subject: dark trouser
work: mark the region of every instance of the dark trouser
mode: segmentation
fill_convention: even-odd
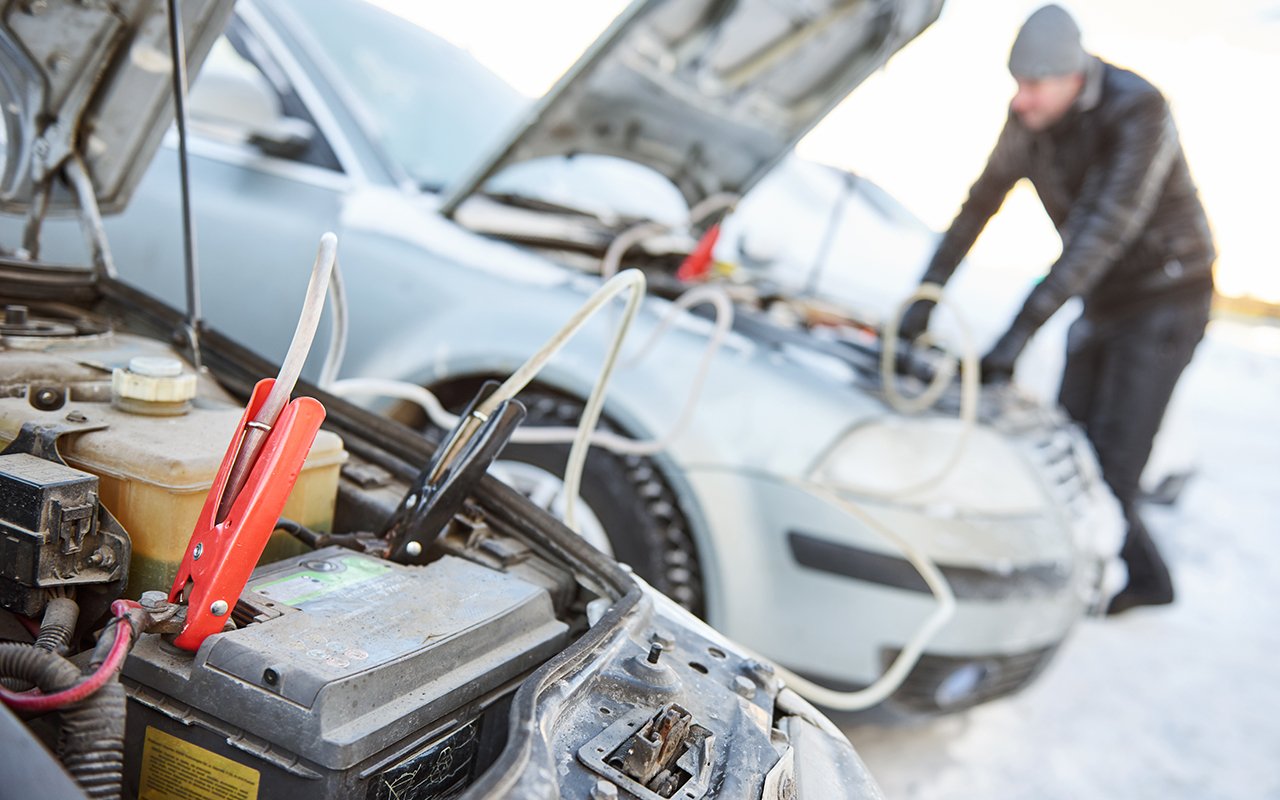
[[[1139,482],[1164,413],[1177,381],[1202,337],[1209,315],[1210,295],[1153,306],[1123,317],[1090,318],[1087,313],[1073,324],[1068,337],[1067,357],[1059,400],[1071,417],[1081,424],[1098,455],[1103,477],[1120,502],[1129,528],[1121,554],[1130,572],[1130,590],[1172,598],[1172,583],[1166,567],[1136,510]]]

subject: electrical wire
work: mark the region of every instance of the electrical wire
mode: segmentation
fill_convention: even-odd
[[[135,601],[117,600],[112,603],[111,609],[114,616],[115,636],[112,646],[102,664],[85,680],[69,688],[50,694],[44,694],[35,689],[29,693],[14,693],[0,686],[0,701],[16,710],[33,713],[40,713],[59,709],[83,700],[97,691],[116,675],[128,652],[133,632],[128,616],[129,612],[141,606]]]
[[[572,317],[562,333],[554,337],[525,365],[510,377],[476,409],[478,413],[488,415],[504,400],[512,398],[530,382],[550,359],[578,332],[588,319],[614,297],[624,291],[629,291],[625,309],[618,323],[603,366],[589,398],[569,453],[564,484],[566,501],[565,524],[577,533],[576,506],[591,433],[595,428],[603,408],[604,397],[624,340],[644,298],[645,282],[643,274],[637,270],[627,270],[605,283],[593,296],[579,313]]]
[[[732,303],[723,290],[712,285],[700,285],[677,298],[646,341],[635,352],[628,354],[621,365],[630,367],[646,358],[680,313],[701,304],[711,304],[715,311],[714,326],[699,362],[687,397],[675,422],[661,437],[644,441],[597,429],[592,432],[589,443],[620,454],[647,456],[663,451],[686,430],[691,421],[715,355],[719,351],[732,328],[734,314]],[[332,383],[327,389],[338,396],[375,395],[413,402],[423,409],[433,424],[449,431],[459,423],[459,417],[449,412],[430,390],[409,382],[390,379],[364,378],[349,378]],[[572,442],[578,431],[577,427],[522,427],[513,434],[511,442],[521,444],[563,444]]]
[[[603,279],[608,280],[618,273],[622,257],[635,245],[647,238],[668,232],[674,227],[668,224],[650,221],[637,224],[624,231],[613,239],[606,251],[601,264],[600,274]]]
[[[977,412],[981,390],[979,361],[969,326],[962,316],[954,309],[961,335],[960,377],[961,385],[959,416],[962,426],[951,452],[938,470],[924,478],[903,486],[887,490],[841,482],[838,488],[849,493],[883,500],[896,500],[918,494],[940,484],[960,463],[969,440],[977,424]],[[904,397],[898,389],[894,370],[897,354],[896,332],[905,309],[913,302],[923,299],[944,305],[948,302],[941,285],[927,282],[902,301],[887,320],[884,330],[880,368],[886,399],[895,410],[906,415],[917,415],[931,408],[949,387],[955,375],[954,367],[938,370],[924,392],[912,398]],[[837,449],[846,446],[850,438],[846,437],[818,460],[810,471],[811,478],[822,472]],[[850,436],[857,436],[856,429]]]
[[[961,334],[961,395],[960,416],[963,426],[954,448],[940,470],[924,479],[891,491],[843,484],[835,487],[810,479],[798,480],[782,477],[784,481],[815,496],[853,516],[903,554],[924,580],[937,602],[935,609],[924,621],[883,674],[868,687],[853,692],[839,691],[818,684],[781,667],[779,672],[791,687],[811,702],[839,711],[861,710],[882,702],[900,687],[932,639],[953,618],[956,608],[955,596],[944,576],[927,554],[845,498],[839,491],[884,499],[896,499],[920,492],[938,484],[959,464],[971,433],[976,427],[980,388],[978,359],[967,322],[957,313]],[[886,323],[880,366],[886,396],[894,409],[904,414],[920,414],[934,405],[954,377],[954,369],[938,371],[926,391],[914,398],[906,398],[897,391],[894,367],[896,363],[896,333],[902,315],[910,304],[923,298],[943,305],[947,301],[940,285],[929,283],[921,286],[897,306]],[[829,451],[810,472],[811,476],[821,471],[831,456]]]
[[[868,687],[855,691],[839,691],[820,685],[778,665],[778,673],[788,685],[808,700],[834,710],[851,711],[869,708],[885,700],[899,688],[936,634],[953,618],[956,608],[955,596],[945,577],[928,556],[911,543],[828,487],[811,481],[783,478],[785,482],[812,494],[858,519],[901,552],[921,576],[937,601],[935,609],[924,621],[884,673]]]
[[[625,337],[638,311],[645,294],[645,276],[638,270],[625,270],[604,283],[589,298],[547,342],[501,384],[464,419],[459,421],[457,431],[449,440],[450,451],[443,452],[436,462],[441,469],[449,464],[455,454],[502,403],[513,398],[533,380],[541,370],[585,325],[592,318],[614,298],[623,292],[629,293],[622,316],[615,328],[604,362],[588,400],[571,445],[564,481],[566,498],[565,524],[577,532],[576,502],[591,436],[602,410],[604,396]],[[333,387],[340,388],[344,382],[336,382]]]
[[[633,289],[622,320],[618,324],[604,364],[577,428],[520,429],[511,437],[514,443],[572,443],[564,484],[567,497],[566,524],[576,530],[573,509],[588,446],[596,444],[624,454],[650,455],[665,449],[688,426],[714,356],[731,329],[733,317],[732,304],[721,290],[697,287],[676,300],[652,337],[628,362],[635,363],[648,352],[678,312],[701,303],[710,303],[716,310],[713,334],[696,371],[690,395],[671,429],[659,439],[639,441],[595,429],[603,404],[604,390],[614,368],[623,341],[643,298],[643,274],[631,269],[638,277],[627,280],[630,287],[638,280],[639,294]],[[501,403],[525,387],[549,359],[621,288],[604,291],[619,274],[620,261],[627,250],[644,239],[671,229],[670,225],[646,221],[623,232],[610,243],[602,262],[601,275],[606,283],[545,346],[505,381],[499,389],[476,409],[465,430],[451,441],[454,448],[460,447],[479,424]],[[345,348],[346,334],[344,297],[341,329],[335,312],[335,327],[319,386],[337,395],[373,394],[411,401],[422,407],[434,424],[451,431],[461,420],[447,411],[430,390],[410,383],[386,379],[358,378],[335,381]],[[719,193],[703,199],[690,210],[685,224],[692,225],[719,211],[732,208],[740,198],[732,193]],[[453,453],[445,453],[438,463],[448,465]]]
[[[565,524],[577,532],[575,509],[587,447],[592,443],[623,454],[650,455],[664,449],[688,426],[714,356],[732,327],[733,307],[724,291],[701,285],[677,299],[646,342],[626,361],[633,365],[649,353],[679,312],[700,303],[711,303],[716,309],[715,329],[701,359],[688,398],[675,425],[664,436],[644,442],[595,429],[607,385],[634,313],[645,282],[635,269],[617,273],[623,254],[641,240],[671,228],[659,223],[641,223],[617,237],[606,252],[600,271],[607,281],[552,339],[476,410],[477,418],[468,424],[476,427],[502,402],[521,391],[592,315],[623,289],[610,290],[612,280],[635,272],[638,278],[628,282],[633,292],[621,322],[617,327],[605,363],[577,428],[518,429],[512,440],[520,443],[572,443],[565,479]],[[901,552],[924,580],[938,603],[885,672],[870,686],[854,692],[836,691],[779,667],[779,672],[791,687],[809,700],[835,710],[860,710],[881,703],[899,688],[933,638],[955,615],[956,599],[943,574],[926,554],[829,487],[811,480],[783,478],[787,482],[839,508],[859,520]],[[962,318],[961,417],[965,425],[952,453],[937,475],[890,492],[842,486],[842,490],[890,498],[912,495],[943,480],[958,464],[975,424],[980,387],[977,355],[967,326]],[[377,394],[418,403],[436,425],[450,430],[460,422],[428,389],[408,382],[381,379],[355,378],[329,382],[327,389],[338,395]],[[897,389],[893,369],[896,359],[896,339],[888,334],[882,353],[881,371],[889,404],[903,414],[919,414],[936,404],[954,377],[954,369],[940,370],[922,395],[907,399]],[[884,328],[894,332],[906,307],[919,298],[946,303],[939,285],[925,284],[900,304]],[[737,201],[736,197],[716,196],[695,209],[703,216]]]
[[[622,257],[633,247],[645,239],[674,230],[679,226],[653,221],[639,223],[627,229],[614,238],[607,249],[601,263],[600,275],[607,280],[619,271]],[[723,210],[731,210],[740,199],[739,195],[725,192],[721,192],[705,198],[691,208],[683,224],[690,227],[698,224],[711,215]]]
[[[911,415],[921,413],[932,407],[946,390],[954,376],[954,369],[937,370],[925,391],[913,398],[906,397],[898,390],[894,368],[896,363],[897,347],[896,331],[907,308],[917,300],[926,300],[942,305],[949,305],[941,285],[936,283],[923,283],[898,305],[885,323],[880,365],[880,370],[886,396],[892,406],[901,413]],[[963,317],[956,313],[962,339],[962,357],[965,373],[973,378],[973,405],[976,409],[978,366],[976,353],[969,327]],[[966,398],[962,395],[962,409]]]
[[[270,431],[284,406],[288,402],[312,345],[336,260],[337,236],[327,231],[321,238],[309,281],[303,306],[291,343],[274,384],[264,401],[245,431],[239,452],[230,470],[228,479],[215,516],[215,524],[224,520],[232,504],[245,484]]]
[[[14,613],[13,617],[31,634],[34,640],[40,634],[41,625],[39,621],[23,615]]]
[[[327,389],[336,379],[344,360],[349,334],[349,311],[340,262],[335,259],[332,275],[329,295],[332,311],[332,318],[328,351],[316,383],[320,388]]]

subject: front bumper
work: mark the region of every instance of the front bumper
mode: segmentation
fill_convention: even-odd
[[[911,565],[864,522],[800,489],[766,475],[714,470],[690,470],[687,475],[704,504],[711,541],[702,549],[706,569],[718,577],[708,597],[709,620],[729,636],[803,674],[844,686],[867,686],[883,673],[882,653],[900,650],[936,607],[936,602]],[[948,579],[958,600],[955,615],[926,648],[927,657],[945,659],[1004,658],[1051,652],[1087,609],[1090,590],[1080,584],[1093,578],[1068,526],[1049,516],[1029,520],[980,523],[933,518],[906,509],[862,506],[862,510],[930,555]]]
[[[1016,654],[975,655],[960,657],[926,653],[921,657],[892,698],[893,705],[906,711],[927,713],[959,711],[996,698],[1013,694],[1028,686],[1047,666],[1057,649],[1056,644]],[[900,655],[898,650],[884,650],[881,661],[886,669]]]

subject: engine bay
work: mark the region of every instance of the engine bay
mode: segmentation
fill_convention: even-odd
[[[312,795],[341,798],[367,786],[431,785],[429,793],[385,795],[435,797],[466,784],[480,748],[500,746],[512,685],[565,646],[571,626],[561,619],[574,586],[570,575],[540,564],[532,580],[439,551],[417,567],[334,546],[315,551],[278,529],[246,589],[229,613],[228,631],[194,653],[175,647],[163,633],[143,634],[122,669],[130,719],[125,744],[125,782],[140,796],[189,790],[198,783],[228,781],[230,794],[245,771],[223,755],[230,747],[265,763],[254,785],[268,796]],[[9,305],[5,309],[4,349],[0,351],[0,436],[9,446],[0,458],[0,493],[7,499],[0,510],[4,533],[3,605],[14,613],[39,620],[54,596],[79,602],[77,631],[84,637],[118,597],[140,598],[153,619],[173,611],[168,592],[241,411],[240,404],[206,375],[198,376],[174,349],[67,308]],[[319,431],[285,506],[284,517],[312,535],[332,532],[343,465],[365,489],[364,515],[378,514],[377,490],[392,487],[391,474],[352,460],[336,432]],[[482,522],[456,520],[473,541],[485,537]],[[486,548],[518,561],[519,545],[486,544]],[[430,764],[431,780],[405,779]],[[441,751],[451,754],[445,767],[435,764]],[[74,653],[77,637],[69,631],[67,646]]]
[[[0,354],[0,529],[2,533],[0,651],[69,664],[56,680],[5,664],[6,702],[90,797],[191,797],[444,798],[501,786],[500,794],[589,793],[605,783],[642,797],[761,796],[762,787],[795,778],[789,735],[835,742],[828,722],[783,687],[770,666],[748,657],[667,601],[657,603],[614,564],[515,495],[476,475],[445,493],[428,481],[434,443],[302,384],[298,392],[322,395],[331,413],[316,435],[262,558],[237,600],[211,610],[221,630],[192,648],[178,644],[193,597],[170,586],[188,558],[215,555],[192,542],[224,448],[243,413],[242,399],[266,363],[211,332],[205,336],[206,368],[194,369],[185,350],[157,338],[155,331],[177,328],[177,314],[124,285],[105,282],[109,297],[88,305],[6,296]],[[92,719],[92,742],[68,735]],[[98,680],[87,698],[64,696]]]

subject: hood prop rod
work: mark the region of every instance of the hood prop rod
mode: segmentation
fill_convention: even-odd
[[[186,333],[191,346],[194,365],[198,371],[202,366],[198,332],[202,315],[194,221],[190,201],[189,163],[187,145],[187,70],[185,48],[178,0],[168,0],[169,41],[173,67],[172,76],[176,123],[178,134],[178,157],[182,214],[184,259],[187,307]]]
[[[117,272],[111,256],[101,212],[96,200],[96,190],[86,168],[78,155],[72,155],[62,168],[62,173],[73,188],[81,208],[81,224],[92,251],[92,256],[97,272],[112,279],[117,278]],[[47,191],[37,200],[38,203],[47,203]]]

